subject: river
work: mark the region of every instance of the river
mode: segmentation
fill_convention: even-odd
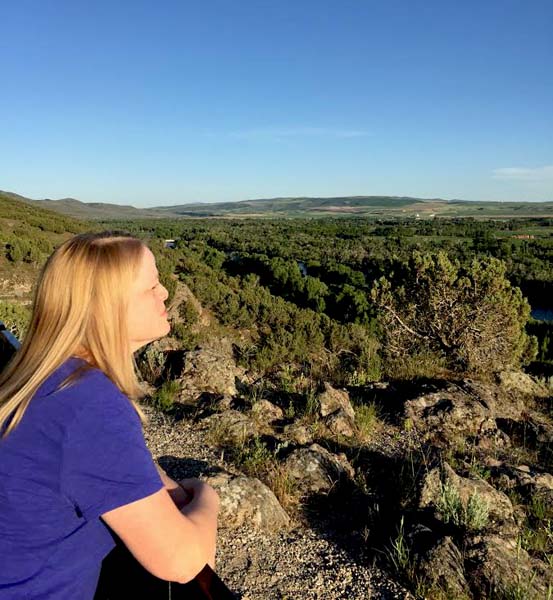
[[[533,308],[531,311],[531,315],[533,319],[544,321],[553,322],[553,309],[543,308]]]

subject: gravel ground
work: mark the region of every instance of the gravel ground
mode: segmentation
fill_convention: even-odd
[[[371,565],[361,555],[319,532],[298,525],[289,530],[272,534],[260,533],[252,528],[226,529],[224,523],[220,523],[217,562],[217,572],[241,600],[312,600],[413,599],[411,595],[381,570]],[[227,464],[217,449],[206,445],[202,431],[186,420],[174,424],[170,418],[145,406],[144,410],[151,420],[145,430],[146,441],[153,456],[173,479],[210,474],[222,469],[236,473],[232,465]]]

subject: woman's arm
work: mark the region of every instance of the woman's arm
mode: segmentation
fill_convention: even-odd
[[[179,510],[199,527],[203,530],[204,542],[211,547],[208,563],[215,570],[216,535],[217,529],[217,516],[219,505],[219,500],[215,491],[208,485],[195,478],[184,479],[179,482],[172,480],[159,465],[156,465],[158,471],[168,493]]]
[[[216,545],[217,516],[219,509],[219,499],[214,489],[198,480],[182,480],[183,486],[192,494],[192,500],[180,511],[171,499],[165,487],[151,495],[112,510],[100,515],[109,527],[113,529],[134,556],[147,570],[158,578],[185,583],[191,580],[208,564],[214,569]]]
[[[191,499],[191,495],[180,486],[177,482],[170,478],[160,466],[155,464],[164,485],[171,498],[179,510],[187,504]]]

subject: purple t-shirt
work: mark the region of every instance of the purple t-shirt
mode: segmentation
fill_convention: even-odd
[[[94,598],[102,560],[116,544],[111,531],[99,517],[105,512],[153,494],[162,488],[163,484],[144,439],[140,419],[127,397],[98,369],[89,370],[70,387],[60,391],[55,389],[83,361],[72,357],[54,372],[42,385],[32,399],[20,423],[6,438],[0,439],[0,599],[5,600],[46,600],[85,600]]]

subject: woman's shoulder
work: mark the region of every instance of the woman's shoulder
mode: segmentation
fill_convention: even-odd
[[[50,374],[44,381],[36,392],[37,397],[71,391],[75,393],[78,389],[79,394],[94,393],[99,389],[116,394],[121,392],[108,376],[100,369],[91,365],[79,357],[71,356],[53,371]]]
[[[81,358],[71,357],[51,373],[36,392],[36,401],[41,402],[46,400],[49,405],[74,414],[89,410],[106,412],[121,411],[128,411],[132,406],[129,400],[111,379],[100,369],[90,365]]]

